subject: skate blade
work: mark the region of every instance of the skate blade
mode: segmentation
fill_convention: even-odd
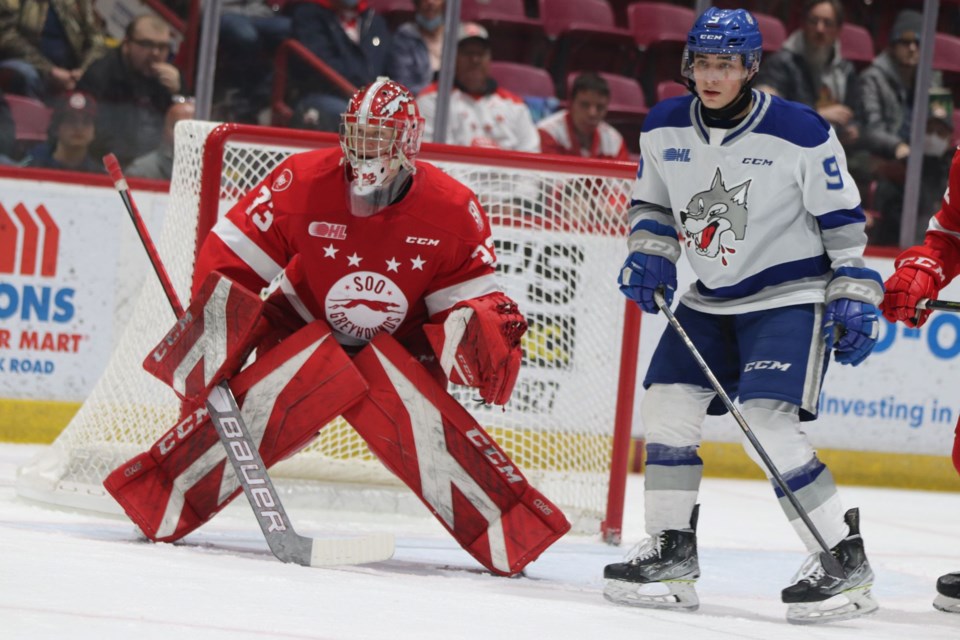
[[[942,594],[938,594],[933,603],[934,608],[938,609],[938,610],[950,613],[960,613],[960,599],[946,596]]]
[[[694,586],[695,580],[675,580],[647,583],[637,583],[619,580],[606,579],[604,589],[604,598],[612,603],[630,606],[657,609],[671,609],[689,611],[696,611],[699,607],[699,600]]]
[[[847,620],[860,617],[872,613],[878,609],[878,603],[873,598],[868,585],[842,592],[826,600],[808,603],[793,603],[788,606],[787,619],[789,623],[801,625],[814,624]]]

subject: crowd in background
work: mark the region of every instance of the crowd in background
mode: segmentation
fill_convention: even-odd
[[[195,116],[183,59],[174,50],[175,33],[169,22],[151,12],[132,18],[119,42],[108,37],[91,0],[0,0],[0,163],[100,172],[100,156],[113,151],[131,175],[169,179],[172,162],[172,129],[178,120]],[[776,52],[766,52],[755,87],[811,106],[836,129],[869,213],[872,244],[898,244],[906,161],[911,154],[924,154],[917,237],[940,202],[957,133],[954,129],[956,80],[935,72],[923,149],[910,149],[913,103],[923,25],[918,2],[897,2],[869,13],[863,1],[808,0],[803,3],[749,0],[715,5],[746,8],[775,18],[792,30]],[[220,24],[212,119],[336,131],[347,100],[343,82],[355,88],[387,75],[415,92],[426,121],[426,140],[434,139],[438,73],[444,41],[444,0],[412,0],[410,15],[381,14],[375,0],[289,0],[280,6],[263,0],[224,0]],[[637,127],[642,115],[626,126],[605,120],[611,101],[610,75],[587,68],[553,70],[557,99],[544,102],[541,96],[518,95],[497,84],[490,65],[503,49],[494,46],[497,28],[464,22],[458,28],[453,89],[444,139],[446,143],[602,158],[635,159]],[[281,100],[291,105],[286,118],[279,118],[271,99],[277,50],[287,38],[298,42],[342,78],[340,84],[325,77],[303,56],[292,57],[282,75],[288,79]],[[855,63],[845,58],[839,38],[845,19],[871,27],[878,52],[874,60]],[[24,102],[46,108],[46,139],[25,140],[17,135],[17,114],[25,113]],[[960,25],[960,3],[942,5],[938,29]],[[679,76],[679,56],[670,54],[656,62],[667,78]],[[650,67],[632,69],[653,104]],[[189,2],[168,2],[168,9],[186,19]],[[541,0],[524,0],[531,17],[547,5]],[[629,2],[608,0],[616,15],[622,16]],[[544,57],[524,61],[546,66]],[[693,8],[694,1],[672,3]]]

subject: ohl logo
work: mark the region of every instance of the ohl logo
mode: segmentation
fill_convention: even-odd
[[[0,275],[38,276],[50,279],[57,274],[60,232],[59,227],[45,206],[40,204],[31,212],[22,202],[8,210],[0,203]],[[72,300],[75,289],[65,288],[55,290],[51,287],[28,285],[15,286],[8,282],[0,282],[0,321],[17,315],[24,320],[34,319],[44,321],[66,322],[73,318],[75,310]]]

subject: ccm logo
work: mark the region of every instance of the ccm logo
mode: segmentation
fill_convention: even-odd
[[[142,461],[138,461],[134,464],[124,470],[124,476],[128,478],[134,475],[140,471],[142,467]]]
[[[405,243],[410,244],[432,246],[439,246],[440,241],[436,239],[419,237],[407,236]]]
[[[790,368],[792,363],[783,363],[776,361],[756,361],[745,364],[744,372],[755,370],[777,370],[786,372]]]

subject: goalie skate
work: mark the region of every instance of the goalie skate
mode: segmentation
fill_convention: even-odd
[[[614,603],[647,608],[693,610],[700,606],[694,585],[700,575],[695,532],[697,512],[695,507],[690,529],[664,531],[645,540],[632,550],[626,562],[607,565],[604,570],[604,598]]]
[[[956,613],[960,613],[960,572],[945,574],[939,578],[937,582],[937,590],[938,594],[933,602],[933,606],[937,609],[945,612]]]
[[[865,554],[863,542],[859,530],[859,513],[857,509],[849,509],[844,517],[850,529],[849,535],[831,550],[843,568],[845,576],[834,576],[824,571],[820,553],[813,554],[806,560],[795,578],[795,583],[782,591],[782,601],[788,605],[787,621],[796,624],[810,624],[851,619],[874,612],[879,606],[873,598],[870,590],[874,580],[874,575]]]

